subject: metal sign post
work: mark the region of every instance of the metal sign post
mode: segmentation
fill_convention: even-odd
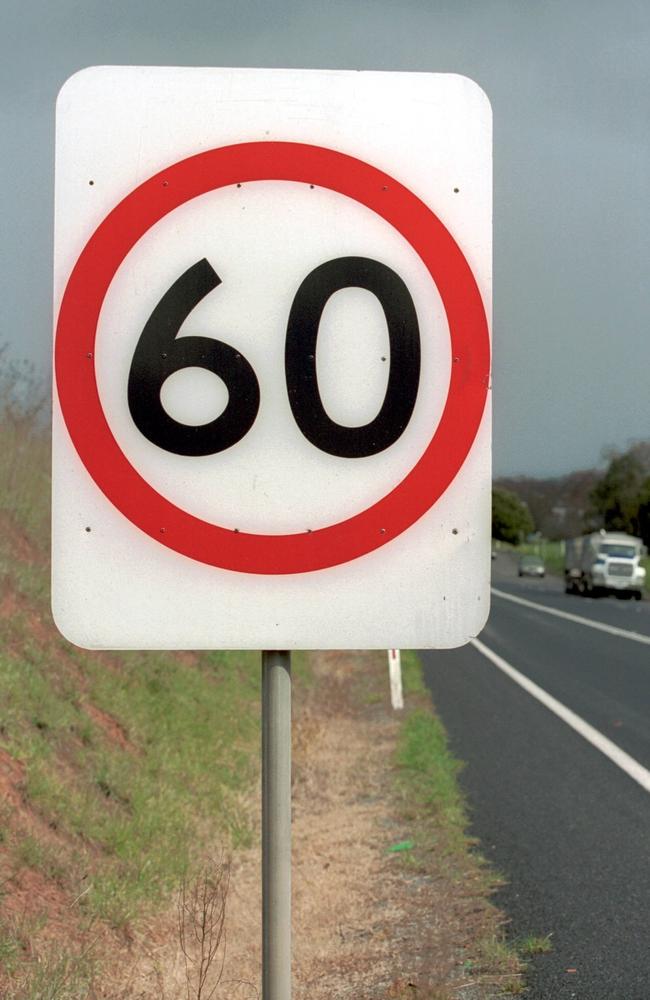
[[[290,1000],[291,994],[291,676],[290,655],[289,651],[263,651],[262,656],[262,929],[263,941],[262,1000]]]

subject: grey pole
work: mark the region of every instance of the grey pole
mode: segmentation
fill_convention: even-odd
[[[263,944],[262,967],[262,1000],[290,1000],[291,996],[291,674],[290,651],[263,651],[262,656],[262,928]]]

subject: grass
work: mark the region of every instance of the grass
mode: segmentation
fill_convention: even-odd
[[[463,765],[448,750],[446,733],[440,720],[426,709],[418,709],[407,715],[401,730],[396,760],[404,799],[410,803],[414,818],[424,821],[429,817],[435,817],[437,825],[442,825],[445,833],[445,852],[463,851],[468,843],[465,833],[468,822],[465,804],[456,779]]]
[[[35,968],[25,976],[19,975],[11,996],[12,1000],[81,1000],[93,996],[93,988],[97,975],[96,968],[90,953],[65,950],[63,955],[59,949],[50,949],[41,955]]]
[[[12,797],[0,810],[0,861],[5,902],[22,899],[20,887],[27,871],[61,901],[70,940],[98,921],[104,929],[125,931],[169,902],[181,882],[209,849],[248,846],[256,835],[256,821],[250,817],[246,798],[258,775],[260,671],[259,654],[224,652],[179,655],[174,653],[90,653],[71,646],[56,633],[49,612],[49,433],[23,404],[20,385],[8,383],[0,363],[0,703],[0,747],[11,770]],[[92,954],[48,945],[46,902],[33,898],[19,921],[10,916],[16,906],[0,906],[0,994],[19,1000],[86,998],[96,963]],[[296,675],[307,683],[307,658],[295,657]]]
[[[532,935],[527,935],[517,940],[516,945],[518,953],[524,958],[526,958],[541,954],[549,954],[552,950],[551,935],[540,936]]]
[[[69,843],[77,843],[86,864],[93,858],[93,889],[84,897],[84,906],[116,926],[124,924],[142,903],[158,902],[182,877],[206,829],[219,834],[234,846],[250,843],[253,831],[240,802],[241,793],[251,785],[257,773],[259,663],[254,654],[219,653],[203,655],[190,664],[169,653],[117,655],[110,667],[102,657],[67,648],[54,637],[45,648],[32,641],[0,657],[0,699],[5,707],[1,743],[24,771],[24,790],[29,806]],[[62,878],[41,843],[33,837],[21,837],[13,848],[16,864],[40,869],[49,877]],[[122,738],[113,738],[96,719],[107,719]]]
[[[32,664],[31,683],[17,691],[8,690],[6,671],[0,678],[5,697],[22,710],[7,733],[14,752],[26,767],[26,790],[31,806],[70,839],[91,845],[101,856],[94,866],[92,889],[84,898],[84,906],[116,926],[123,926],[142,903],[160,901],[181,878],[197,850],[201,830],[210,828],[237,846],[251,842],[251,827],[239,804],[238,793],[250,786],[256,774],[258,670],[255,655],[217,654],[201,657],[196,664],[181,663],[172,655],[119,656],[119,669],[108,670],[100,660],[74,651],[86,689],[82,700],[74,686],[53,684],[54,677],[40,675],[37,664]],[[114,742],[84,711],[84,702],[90,702],[128,734],[129,750]]]
[[[475,886],[484,897],[504,882],[503,878],[485,862],[476,849],[476,842],[468,833],[469,821],[466,801],[457,781],[464,764],[450,752],[447,734],[441,720],[430,710],[419,659],[413,651],[402,651],[403,684],[407,702],[407,711],[401,728],[396,755],[398,794],[414,845],[413,850],[398,853],[401,863],[426,869],[426,853],[434,851],[447,862],[448,870],[453,876]],[[550,936],[529,935],[510,941],[500,927],[480,939],[462,969],[473,979],[498,991],[498,995],[518,995],[525,990],[524,974],[527,960],[536,955],[549,952],[552,948]]]
[[[424,682],[420,659],[415,652],[411,650],[402,650],[401,655],[402,681],[404,696],[419,696],[426,695],[427,690]]]

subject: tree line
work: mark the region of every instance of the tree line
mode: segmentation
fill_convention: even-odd
[[[650,441],[635,445],[625,452],[612,454],[606,472],[593,489],[590,496],[595,516],[602,518],[602,527],[608,530],[625,532],[642,538],[646,545],[650,545]]]
[[[650,440],[634,444],[624,452],[612,451],[607,455],[608,464],[605,471],[587,470],[551,479],[520,478],[499,480],[493,486],[492,529],[494,538],[517,544],[538,528],[547,538],[561,538],[601,529],[625,532],[642,538],[646,545],[650,545]]]

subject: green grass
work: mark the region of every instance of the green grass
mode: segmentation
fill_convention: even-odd
[[[84,898],[84,906],[117,926],[125,923],[143,902],[158,902],[178,881],[202,845],[202,831],[218,832],[235,847],[250,843],[253,834],[240,802],[241,793],[249,787],[257,774],[259,663],[255,654],[216,653],[201,656],[191,665],[169,654],[134,654],[118,656],[110,669],[104,659],[71,648],[54,669],[44,650],[31,647],[17,657],[5,653],[0,659],[0,698],[6,709],[2,744],[25,769],[25,792],[30,806],[71,841],[87,847],[87,858],[97,852],[91,890]],[[16,849],[16,860],[54,876],[53,866],[36,840],[26,838]],[[88,702],[116,720],[129,742],[124,749],[83,708]],[[77,677],[69,672],[72,663],[78,672]]]
[[[0,596],[8,609],[0,620],[0,748],[13,759],[15,789],[23,803],[20,812],[0,806],[0,846],[6,866],[19,878],[22,869],[34,870],[59,889],[84,927],[97,922],[121,930],[168,903],[188,871],[206,852],[248,846],[256,836],[256,818],[249,815],[248,797],[259,770],[260,654],[220,652],[185,657],[170,653],[94,654],[71,646],[56,633],[49,612],[49,434],[3,405],[0,377]],[[38,915],[20,927],[0,919],[0,966],[13,976],[11,996],[24,1000],[87,996],[94,959],[60,945],[50,952],[39,936],[48,915]],[[294,672],[301,683],[310,683],[307,658],[294,657]],[[21,813],[32,813],[33,821],[24,826]],[[2,887],[6,896],[13,891],[11,879]]]
[[[440,720],[426,709],[419,709],[410,713],[405,719],[401,730],[396,759],[402,790],[416,815],[422,818],[433,816],[444,829],[447,851],[464,849],[468,843],[465,833],[468,822],[465,803],[457,782],[457,777],[462,765],[448,749],[446,732]]]
[[[403,692],[405,697],[410,696],[426,694],[426,687],[424,682],[420,660],[415,652],[411,650],[401,650],[401,657],[402,679]]]
[[[551,935],[540,936],[534,935],[527,935],[517,940],[516,945],[518,953],[524,958],[528,958],[540,954],[549,954],[552,950]]]
[[[466,833],[469,824],[466,803],[457,780],[464,764],[450,752],[446,730],[441,721],[430,709],[419,658],[414,651],[402,651],[403,682],[406,710],[400,730],[395,760],[397,771],[398,792],[405,815],[412,827],[410,834],[416,849],[404,856],[407,863],[416,864],[423,853],[434,850],[447,860],[450,874],[461,877],[474,842]],[[496,877],[474,857],[472,864],[480,868],[485,886],[491,886]]]
[[[97,975],[97,970],[91,953],[76,952],[66,949],[62,952],[60,948],[49,948],[39,955],[39,959],[25,975],[17,974],[10,1000],[86,1000],[95,995],[93,988]],[[21,947],[17,939],[13,939],[17,946]],[[13,960],[13,968],[17,969],[17,963]]]
[[[476,849],[476,841],[467,833],[469,824],[467,805],[457,779],[464,765],[449,750],[447,733],[441,721],[431,710],[423,696],[425,689],[420,660],[414,652],[402,651],[403,680],[407,709],[400,731],[395,761],[397,768],[398,793],[414,849],[397,853],[400,863],[427,870],[427,853],[436,852],[438,864],[453,878],[472,885],[475,892],[485,900],[504,879],[486,864]],[[478,942],[471,957],[465,964],[465,972],[476,977],[477,982],[493,985],[500,995],[519,995],[523,990],[524,955],[532,954],[533,943],[541,944],[541,938],[527,938],[528,950],[508,940],[495,921],[493,930]]]

